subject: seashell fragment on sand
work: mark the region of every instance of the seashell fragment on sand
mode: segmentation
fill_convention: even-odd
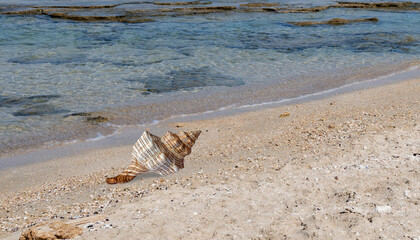
[[[110,184],[123,183],[128,182],[135,178],[139,174],[147,172],[155,172],[163,176],[176,172],[180,169],[184,168],[184,158],[191,153],[191,149],[201,132],[201,131],[182,132],[175,134],[171,132],[167,132],[162,138],[156,136],[145,131],[133,146],[132,159],[130,166],[119,175],[117,176],[106,179],[106,183]]]
[[[42,240],[69,239],[76,237],[82,234],[82,229],[78,227],[73,225],[60,222],[54,222],[56,223],[46,224],[39,226],[32,227],[29,229],[23,232],[19,239],[20,240]]]
[[[288,112],[284,112],[286,113],[282,113],[279,117],[281,117],[279,118],[286,117],[290,116],[290,113]]]

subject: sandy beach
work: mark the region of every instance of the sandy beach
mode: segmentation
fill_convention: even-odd
[[[67,221],[97,216],[94,221],[80,225],[84,233],[74,239],[338,239],[420,239],[420,120],[420,78],[366,90],[343,94],[297,105],[289,105],[236,115],[197,121],[166,124],[159,126],[166,131],[202,130],[202,133],[185,162],[185,168],[175,174],[164,177],[151,173],[141,175],[129,183],[117,185],[105,185],[105,178],[116,174],[129,164],[132,145],[75,153],[70,156],[4,170],[0,173],[0,239],[17,239],[28,227],[54,221]]]

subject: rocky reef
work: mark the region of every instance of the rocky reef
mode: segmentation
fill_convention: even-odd
[[[323,25],[342,25],[351,23],[362,22],[375,22],[379,21],[378,18],[374,18],[356,19],[350,19],[352,20],[338,18],[334,18],[327,21],[315,22],[315,21],[295,22],[288,22],[290,23],[297,26],[304,26]]]
[[[246,3],[244,4],[240,4],[241,7],[253,7],[251,8],[260,7],[271,7],[279,5],[278,3]]]
[[[108,22],[140,23],[154,21],[156,17],[215,13],[222,12],[260,12],[283,13],[311,13],[323,11],[332,8],[356,8],[377,10],[390,11],[415,11],[420,9],[420,3],[406,2],[382,2],[378,3],[370,2],[339,2],[334,5],[329,5],[304,8],[300,8],[293,5],[284,5],[275,2],[267,3],[252,3],[247,2],[236,4],[222,6],[216,5],[209,1],[195,0],[197,1],[173,2],[126,2],[110,5],[69,6],[65,5],[61,6],[8,6],[0,7],[0,14],[9,15],[45,15],[55,19],[61,19],[73,21],[92,22],[103,21],[101,22]],[[322,24],[329,24],[340,25],[352,22],[339,21],[338,22],[309,24],[311,25]],[[124,8],[124,5],[130,5],[130,8]],[[305,23],[299,24],[301,26],[307,26]],[[143,9],[142,5],[148,5]]]
[[[303,8],[287,9],[279,11],[281,13],[303,13],[318,12],[332,8],[356,8],[386,10],[390,11],[395,10],[420,10],[420,3],[406,2],[383,2],[379,3],[371,2],[339,2],[335,5],[320,6],[308,8]]]
[[[279,13],[302,13],[319,12],[325,10],[331,7],[332,6],[318,6],[320,7],[303,8],[286,9],[284,10],[279,11]]]
[[[338,2],[338,5],[335,7],[354,8],[382,8],[401,9],[419,9],[420,5],[420,3],[406,2],[356,2]]]
[[[58,12],[46,14],[52,18],[57,18],[70,20],[77,21],[91,22],[98,21],[111,21],[118,22],[133,23],[146,22],[155,21],[152,19],[132,17],[128,15],[107,16],[90,16],[74,15],[66,13]]]

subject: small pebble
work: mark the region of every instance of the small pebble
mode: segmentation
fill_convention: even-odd
[[[392,207],[390,206],[376,206],[375,211],[379,213],[388,213],[392,211]]]

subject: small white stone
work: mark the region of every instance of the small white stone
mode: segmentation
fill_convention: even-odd
[[[392,207],[390,206],[376,206],[375,211],[379,213],[388,213],[392,211]]]
[[[110,224],[106,224],[100,227],[103,229],[109,229],[113,228]]]

